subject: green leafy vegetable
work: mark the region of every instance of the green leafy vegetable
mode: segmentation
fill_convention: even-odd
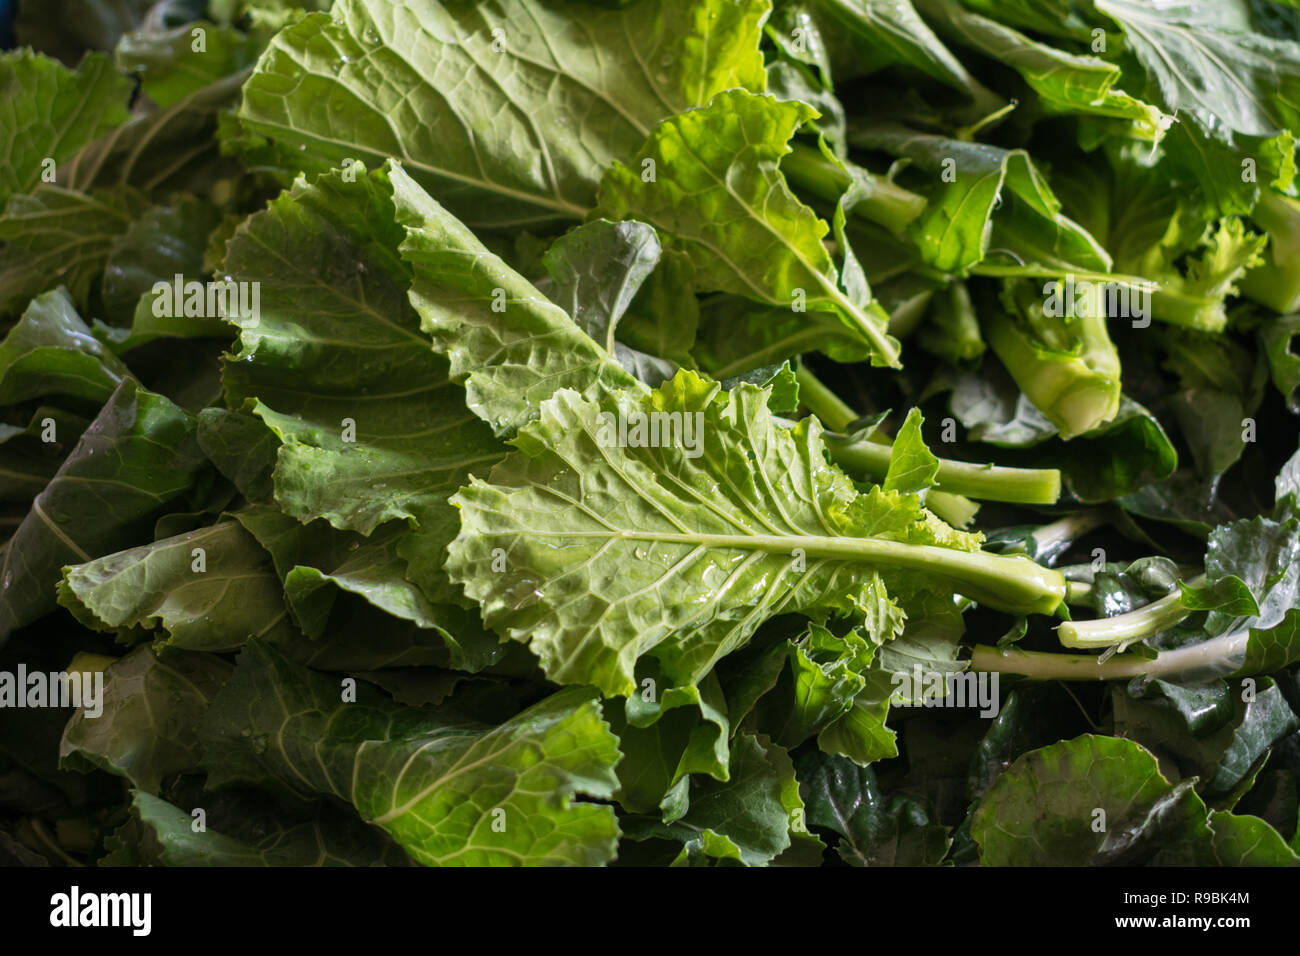
[[[1,4],[0,135],[0,864],[29,866],[1300,866],[1300,188],[1300,11],[1290,0],[109,0]]]
[[[882,316],[866,301],[854,301],[840,286],[840,279],[821,242],[826,225],[790,193],[777,165],[797,127],[814,115],[807,106],[737,92],[721,93],[705,108],[680,114],[657,127],[631,166],[616,165],[607,172],[601,187],[599,211],[614,218],[640,218],[658,227],[691,255],[697,266],[696,287],[704,291],[726,291],[793,310],[833,311],[854,330],[881,365],[897,365],[897,346],[882,328]]]
[[[986,865],[1074,865],[1127,862],[1192,862],[1202,865],[1294,865],[1298,860],[1277,834],[1261,830],[1254,819],[1208,809],[1187,780],[1173,785],[1161,774],[1154,757],[1138,744],[1120,739],[1087,735],[1024,754],[984,795],[971,829]],[[1035,821],[1033,841],[1021,838],[1030,820]]]
[[[767,12],[766,1],[636,4],[622,10],[598,11],[575,1],[460,2],[348,0],[326,14],[311,14],[276,34],[247,85],[239,114],[244,130],[269,139],[274,162],[283,170],[325,171],[350,159],[379,164],[386,156],[401,159],[418,180],[473,226],[524,227],[557,219],[581,219],[592,206],[601,172],[614,161],[630,157],[658,120],[709,101],[716,92],[734,87],[762,90],[765,78],[757,46],[759,24]]]
[[[211,706],[201,731],[212,788],[264,783],[303,795],[329,794],[354,805],[363,819],[384,829],[416,859],[428,865],[473,865],[493,862],[594,864],[611,859],[618,830],[611,808],[572,800],[577,793],[608,798],[615,788],[616,745],[591,694],[579,689],[562,691],[495,728],[450,721],[396,705],[376,693],[359,687],[355,703],[343,702],[339,682],[286,661],[265,645],[251,642],[241,656],[235,672]]]
[[[105,404],[103,410],[41,493],[32,502],[31,509],[0,554],[0,638],[53,610],[60,567],[111,552],[132,541],[162,513],[191,496],[208,469],[194,437],[194,418],[161,396],[139,389],[131,380],[123,380]]]
[[[451,546],[447,572],[484,606],[486,622],[513,639],[528,642],[553,680],[592,683],[613,695],[632,691],[635,659],[645,652],[655,657],[675,681],[694,683],[724,654],[744,644],[763,619],[777,613],[818,608],[846,613],[871,597],[881,579],[921,571],[944,577],[955,588],[1005,609],[1051,611],[1064,593],[1054,574],[1025,561],[980,554],[977,539],[952,530],[924,511],[917,498],[879,489],[862,495],[824,464],[818,428],[801,425],[787,432],[773,422],[762,391],[743,384],[721,396],[717,385],[685,372],[645,399],[616,394],[607,410],[565,391],[543,405],[542,418],[515,438],[520,452],[492,472],[490,484],[477,480],[452,499],[462,511],[462,533]],[[675,447],[617,447],[617,422],[679,423]],[[736,482],[736,462],[761,461],[759,473]],[[672,477],[670,482],[648,485],[642,477],[656,471]],[[505,554],[505,571],[492,571],[492,554]]]
[[[93,54],[74,72],[47,57],[21,50],[0,56],[0,81],[13,108],[0,121],[0,136],[8,145],[0,173],[0,205],[6,204],[14,195],[28,193],[42,183],[59,183],[59,166],[100,135],[126,120],[131,81],[114,70],[111,58]]]

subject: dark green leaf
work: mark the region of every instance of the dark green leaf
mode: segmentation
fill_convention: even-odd
[[[842,860],[853,866],[908,866],[937,865],[947,853],[949,842],[947,828],[932,822],[918,802],[904,797],[888,797],[881,792],[872,769],[855,765],[847,758],[807,751],[797,760],[796,769],[806,799],[808,824],[832,831],[840,837],[837,850]]]
[[[613,855],[618,831],[611,808],[572,800],[577,793],[608,799],[617,787],[615,739],[601,719],[598,703],[588,691],[575,688],[559,692],[497,727],[460,723],[399,705],[360,684],[349,703],[339,681],[288,662],[265,645],[251,642],[241,655],[234,675],[210,707],[202,729],[210,788],[272,783],[302,796],[333,795],[353,805],[364,820],[383,828],[418,861],[427,865],[583,865],[606,863]]]
[[[0,555],[0,637],[54,609],[60,568],[69,563],[84,562],[131,545],[166,510],[185,501],[208,471],[195,440],[195,419],[164,398],[143,390],[127,379],[122,382],[52,480],[33,502],[31,510]]]

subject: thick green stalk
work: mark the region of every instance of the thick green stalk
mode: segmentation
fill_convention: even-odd
[[[1054,504],[1060,497],[1060,472],[1054,469],[1022,469],[940,459],[936,490],[943,494],[1023,504]],[[876,481],[886,476],[893,446],[886,438],[874,433],[861,440],[829,433],[823,438],[834,460],[848,471]],[[816,415],[829,430],[843,433],[859,416],[801,362],[795,367],[801,403]],[[934,507],[933,492],[927,502]]]
[[[1265,305],[1282,314],[1292,313],[1300,309],[1300,202],[1265,188],[1250,217],[1269,234],[1270,240],[1264,265],[1249,271],[1239,284],[1243,295]]]
[[[878,301],[889,313],[888,332],[897,339],[908,339],[920,326],[929,312],[935,289],[927,282],[919,277],[909,278],[877,287]]]
[[[1037,546],[1035,557],[1041,558],[1047,556],[1054,559],[1067,551],[1073,543],[1104,523],[1103,514],[1098,510],[1088,510],[1073,513],[1041,527],[1032,534]]]
[[[1165,286],[1152,297],[1150,309],[1154,317],[1173,325],[1213,333],[1221,333],[1226,325],[1226,316],[1223,311],[1222,300],[1210,296],[1190,294]]]
[[[967,528],[973,520],[980,508],[979,504],[964,496],[942,491],[932,487],[925,497],[925,506],[948,524],[958,528]]]
[[[935,295],[926,322],[918,331],[918,342],[925,349],[954,365],[962,366],[974,362],[984,353],[986,347],[968,289],[964,282],[952,281],[948,287]]]
[[[1250,633],[1248,628],[1197,644],[1160,653],[1154,660],[1134,654],[1116,654],[1103,661],[1100,656],[1051,652],[1033,652],[978,644],[973,650],[971,665],[972,670],[1014,674],[1035,680],[1089,681],[1096,680],[1118,680],[1144,676],[1155,678],[1183,675],[1215,674],[1223,677],[1236,672],[1244,661]]]
[[[987,310],[985,331],[989,344],[1022,391],[1058,429],[1063,439],[1070,439],[1115,418],[1120,402],[1120,363],[1118,353],[1107,332],[1106,319],[1097,303],[1099,294],[1095,285],[1087,307],[1071,320],[1049,314],[1043,297],[1032,283],[1022,281],[1009,285],[1000,307]]]
[[[769,535],[725,535],[622,531],[619,536],[626,539],[685,544],[706,548],[739,549],[790,555],[799,548],[807,559],[822,558],[857,562],[876,567],[919,571],[943,581],[955,592],[991,608],[1015,614],[1051,614],[1062,604],[1066,589],[1065,579],[1059,572],[1043,567],[1023,556],[1003,556],[980,551],[969,552],[929,545],[918,545],[876,538]]]
[[[806,143],[794,142],[790,152],[781,161],[781,171],[796,188],[831,203],[837,203],[852,183],[852,176],[825,156],[815,147]],[[901,234],[925,209],[926,199],[898,186],[885,177],[869,173],[864,170],[860,172],[871,184],[871,193],[853,206],[853,214],[883,226],[896,234]]]
[[[1091,600],[1094,585],[1090,582],[1070,580],[1067,579],[1067,587],[1065,600],[1068,605],[1082,604]]]
[[[1054,469],[1028,469],[969,463],[941,458],[936,478],[938,487],[944,491],[977,499],[1036,505],[1054,504],[1059,500],[1061,488],[1061,473]],[[893,445],[829,434],[824,439],[835,461],[848,471],[878,479],[886,474]]]
[[[828,387],[810,371],[803,362],[799,361],[795,366],[795,375],[799,390],[800,402],[815,415],[827,429],[837,432],[844,432],[859,416]]]
[[[1183,605],[1180,592],[1176,592],[1125,614],[1085,621],[1066,621],[1057,628],[1058,638],[1063,646],[1073,648],[1100,649],[1137,640],[1157,634],[1175,625],[1193,613]],[[1195,588],[1204,583],[1204,575],[1186,582]]]

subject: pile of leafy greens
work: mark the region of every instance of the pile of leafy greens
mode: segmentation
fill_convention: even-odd
[[[0,77],[0,652],[0,862],[39,865],[741,865],[1300,864],[1300,351],[1300,216],[1295,155],[1300,123],[1300,10],[1271,0],[170,0],[124,0],[61,19],[58,5],[21,2]]]

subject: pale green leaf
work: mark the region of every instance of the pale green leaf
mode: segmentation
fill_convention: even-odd
[[[918,132],[893,123],[874,123],[851,130],[850,140],[857,147],[888,152],[915,164],[899,181],[930,199],[926,210],[909,229],[926,263],[944,271],[963,275],[996,250],[1009,252],[1021,268],[1031,267],[1054,277],[1069,271],[1083,274],[1108,273],[1112,260],[1097,240],[1079,225],[1061,213],[1061,204],[1027,152]]]
[[[555,241],[543,258],[552,282],[549,296],[566,311],[583,331],[613,356],[625,370],[650,386],[657,386],[676,372],[674,363],[629,347],[616,338],[619,323],[642,286],[658,265],[662,250],[654,228],[635,221],[616,222],[597,220],[578,227]]]
[[[895,439],[890,456],[888,470],[883,483],[884,489],[908,493],[923,492],[934,485],[939,468],[939,461],[925,444],[920,430],[923,419],[919,409],[913,408],[909,412]]]
[[[245,88],[239,115],[245,129],[270,139],[274,160],[286,171],[321,172],[354,158],[373,164],[394,156],[445,205],[471,226],[524,227],[558,219],[581,219],[592,206],[601,173],[611,162],[631,156],[657,121],[708,101],[716,92],[737,86],[761,91],[766,80],[758,47],[760,25],[770,8],[766,0],[671,0],[636,4],[623,10],[599,10],[572,0],[452,0],[339,0],[328,14],[311,14],[276,35]]]
[[[704,108],[684,113],[660,123],[631,163],[612,166],[601,185],[599,213],[613,219],[635,218],[656,226],[663,240],[690,254],[697,267],[695,286],[702,291],[725,291],[796,311],[826,311],[837,315],[881,364],[897,365],[899,344],[886,333],[884,311],[866,302],[856,303],[840,286],[840,277],[822,242],[829,226],[792,194],[778,166],[796,129],[816,114],[809,106],[734,90],[719,94]]]
[[[979,50],[987,56],[1016,70],[1041,99],[1046,110],[1051,113],[1073,113],[1114,118],[1126,121],[1125,133],[1136,138],[1158,141],[1173,120],[1159,109],[1117,88],[1122,72],[1118,65],[1094,56],[1077,55],[1052,45],[1038,42],[1008,26],[965,9],[958,3],[941,0],[917,0],[918,5],[946,37]]]
[[[75,73],[53,60],[24,49],[0,55],[0,86],[8,106],[0,118],[0,207],[14,195],[29,192],[41,182],[66,185],[61,165],[102,133],[124,122],[128,116],[127,106],[132,90],[132,82],[117,72],[110,57],[97,54],[87,57]]]
[[[367,534],[389,519],[407,519],[419,532],[402,545],[414,580],[434,599],[445,597],[441,547],[453,535],[454,515],[445,502],[473,471],[484,471],[503,451],[488,429],[465,407],[464,392],[450,380],[447,362],[431,348],[407,295],[411,268],[396,253],[403,229],[396,223],[387,172],[366,173],[354,167],[299,183],[241,226],[229,243],[224,272],[238,282],[260,283],[260,315],[232,318],[240,330],[238,354],[225,365],[224,382],[229,404],[244,404],[273,430],[281,442],[274,471],[275,498],[286,513],[303,522],[323,518],[335,527]]]
[[[917,498],[875,488],[860,495],[844,475],[826,465],[818,424],[809,418],[788,429],[773,422],[764,391],[745,384],[726,392],[691,372],[683,372],[652,394],[615,393],[603,408],[565,390],[543,405],[541,419],[523,428],[513,443],[521,450],[492,471],[489,483],[476,479],[452,500],[462,512],[462,531],[452,545],[446,571],[483,607],[485,623],[514,640],[528,643],[553,681],[594,684],[609,694],[631,694],[636,659],[653,656],[675,686],[697,682],[723,656],[744,645],[762,621],[776,614],[820,609],[851,612],[880,590],[879,572],[904,583],[913,568],[1007,609],[1022,602],[1043,608],[1059,601],[1053,577],[1025,560],[1012,563],[978,552],[978,538],[953,531],[922,509]],[[648,421],[651,413],[691,424],[696,440],[683,431],[660,442],[630,440],[622,447],[612,422]],[[504,554],[503,570],[493,570],[493,554]]]
[[[613,388],[638,387],[638,381],[535,287],[484,246],[469,229],[423,191],[399,166],[389,172],[399,221],[406,231],[400,254],[415,272],[409,296],[420,317],[420,327],[431,335],[436,349],[448,357],[452,380],[464,384],[468,407],[501,435],[508,435],[535,415],[539,404],[559,389],[568,387],[594,398]]]
[[[206,21],[195,21],[167,30],[134,32],[125,35],[115,49],[116,64],[123,72],[140,74],[142,92],[161,108],[174,105],[227,76],[238,73],[253,65],[260,47],[257,38],[228,27],[221,27]],[[201,41],[202,49],[194,49]]]

